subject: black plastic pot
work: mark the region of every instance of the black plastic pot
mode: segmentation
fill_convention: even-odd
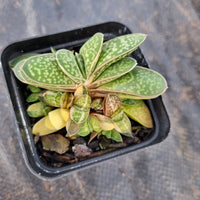
[[[124,25],[114,22],[109,22],[107,23],[101,24],[84,28],[51,35],[30,39],[14,43],[5,48],[2,54],[1,59],[2,65],[10,96],[16,117],[17,126],[16,133],[18,136],[23,155],[28,168],[36,175],[40,177],[51,178],[60,176],[98,163],[115,157],[121,155],[158,143],[165,139],[168,134],[170,125],[168,116],[161,97],[152,100],[148,100],[147,103],[151,112],[154,122],[154,130],[150,137],[144,142],[116,150],[112,152],[96,157],[58,168],[53,168],[45,165],[40,159],[35,146],[31,132],[30,120],[26,112],[24,92],[25,86],[15,78],[8,64],[10,60],[25,53],[35,52],[39,53],[50,52],[50,47],[54,47],[56,49],[62,48],[75,49],[79,48],[87,39],[97,32],[103,32],[106,40],[110,39],[114,37],[130,33],[132,32]],[[134,57],[140,66],[149,67],[139,47],[131,56]]]

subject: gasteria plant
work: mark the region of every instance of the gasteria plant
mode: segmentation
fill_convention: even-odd
[[[16,77],[22,82],[29,85],[30,90],[33,92],[26,101],[31,102],[40,101],[29,106],[28,111],[29,116],[34,117],[45,116],[35,124],[32,129],[32,133],[41,136],[47,135],[58,131],[66,126],[66,137],[80,136],[84,137],[90,134],[90,140],[97,136],[103,135],[117,142],[122,142],[121,134],[132,138],[131,123],[129,117],[142,125],[149,128],[153,127],[151,116],[148,108],[142,100],[155,98],[164,93],[167,88],[167,83],[163,76],[152,70],[137,65],[137,61],[130,57],[126,57],[138,48],[138,47],[145,39],[147,35],[138,33],[125,35],[103,42],[105,36],[101,33],[97,33],[87,40],[80,49],[79,53],[64,49],[57,50],[52,49],[52,53],[40,54],[27,54],[17,58],[9,63]],[[41,92],[40,88],[44,89]]]

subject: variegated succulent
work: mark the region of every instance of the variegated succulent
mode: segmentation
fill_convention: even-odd
[[[151,128],[153,125],[150,113],[147,106],[142,100],[155,98],[164,93],[167,88],[167,83],[163,76],[152,70],[137,65],[137,60],[127,56],[137,49],[140,44],[145,40],[146,34],[130,34],[117,37],[108,41],[104,42],[104,35],[101,33],[97,33],[87,40],[80,49],[79,53],[64,49],[54,50],[50,53],[42,54],[26,54],[10,62],[10,64],[16,77],[23,83],[28,84],[33,94],[28,97],[28,101],[32,102],[40,100],[40,102],[35,103],[28,108],[28,114],[32,117],[38,117],[45,116],[34,125],[32,130],[33,134],[46,135],[58,131],[66,126],[66,137],[73,137],[78,135],[83,137],[91,134],[90,140],[98,135],[103,135],[118,142],[122,141],[121,134],[127,136],[132,136],[130,118],[147,127]],[[42,91],[36,89],[42,87]]]

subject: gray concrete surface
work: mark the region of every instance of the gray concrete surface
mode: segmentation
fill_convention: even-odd
[[[25,165],[16,135],[16,130],[12,109],[3,76],[2,68],[0,70],[0,169],[0,200],[13,200],[17,199],[46,200],[52,199],[60,200],[64,199],[69,200],[79,199],[100,200],[114,199],[139,200],[200,200],[200,125],[199,121],[200,115],[200,66],[200,33],[200,20],[198,16],[198,5],[187,0],[176,0],[172,1],[158,0],[114,0],[84,0],[80,1],[76,0],[12,0],[6,1],[0,0],[0,52],[11,42],[37,36],[55,33],[108,21],[117,21],[125,24],[134,32],[143,32],[148,34],[148,38],[142,46],[142,50],[153,69],[163,74],[167,79],[169,88],[163,96],[171,121],[171,130],[167,139],[160,144],[134,152],[126,156],[120,157],[92,168],[81,171],[53,181],[43,181],[31,174]]]

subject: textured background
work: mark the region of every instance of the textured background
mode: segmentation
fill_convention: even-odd
[[[200,125],[199,121],[200,115],[200,66],[200,21],[199,16],[200,0],[176,0],[171,1],[161,0],[108,0],[81,0],[34,0],[0,0],[0,52],[10,43],[17,40],[22,40],[26,38],[65,31],[109,21],[117,21],[125,24],[134,32],[143,32],[149,35],[142,47],[143,52],[153,69],[163,74],[167,79],[169,88],[163,96],[164,101],[171,119],[171,128],[168,138],[160,144],[147,148],[138,151],[102,164],[53,181],[43,181],[31,174],[25,165],[23,159],[15,131],[14,117],[11,113],[12,109],[4,81],[2,69],[0,69],[0,167],[0,199],[29,199],[38,200],[55,199],[60,200],[64,199],[71,200],[79,199],[102,200],[112,199],[119,200],[141,200],[145,199],[152,200],[196,200],[200,199]]]

